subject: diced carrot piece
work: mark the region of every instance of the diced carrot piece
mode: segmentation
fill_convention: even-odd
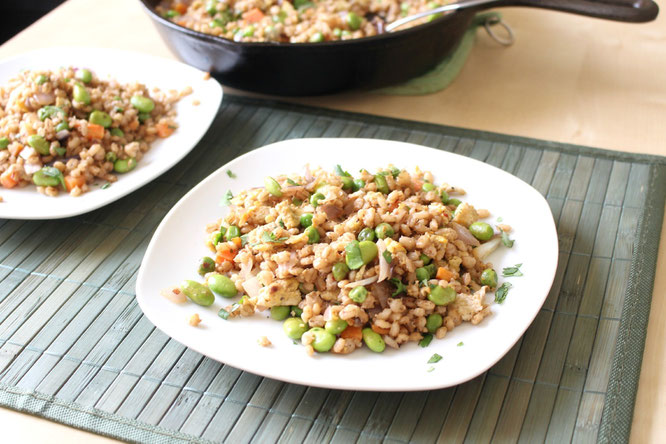
[[[12,170],[7,170],[1,175],[0,176],[0,184],[5,188],[13,188],[18,185],[18,180],[15,179],[14,175]]]
[[[372,324],[371,327],[372,330],[377,333],[383,335],[388,334],[390,330],[387,328],[382,328],[374,324]]]
[[[453,279],[453,273],[447,269],[443,267],[439,267],[437,271],[436,278],[440,280],[442,280],[449,281],[452,277]]]
[[[90,139],[102,139],[104,136],[104,127],[100,125],[92,123],[88,123],[88,127],[87,138]]]
[[[243,12],[242,18],[248,22],[251,23],[255,23],[261,21],[264,17],[265,16],[263,12],[257,8],[254,8],[244,13]]]
[[[66,188],[68,192],[72,190],[73,188],[77,187],[82,188],[85,184],[85,178],[81,176],[77,177],[74,177],[69,175],[64,177],[65,183]]]
[[[227,250],[225,250],[218,253],[216,257],[216,263],[221,263],[227,261],[233,261],[237,253],[237,251]]]
[[[344,329],[340,335],[340,336],[345,339],[355,339],[362,340],[363,335],[362,334],[362,329],[359,327],[352,326],[348,326],[345,330]]]
[[[135,130],[139,127],[139,123],[138,119],[135,119],[128,124],[129,129],[134,130]]]
[[[178,2],[173,5],[173,9],[177,11],[178,13],[182,15],[186,13],[187,11],[187,5],[183,4],[185,3]]]
[[[174,128],[170,126],[166,123],[161,122],[156,125],[157,132],[158,136],[162,138],[166,138],[170,136],[174,131]]]

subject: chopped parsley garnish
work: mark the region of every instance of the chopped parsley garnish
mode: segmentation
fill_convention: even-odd
[[[520,270],[522,263],[521,264],[518,264],[514,265],[516,266],[503,268],[502,276],[505,277],[514,277],[523,276],[523,274]]]
[[[352,177],[351,176],[349,172],[343,170],[339,164],[334,166],[334,171],[338,176]]]
[[[60,170],[54,167],[46,166],[47,167],[43,167],[40,171],[42,175],[49,177],[56,178],[61,186],[65,189],[67,188],[66,187],[63,174]]]
[[[509,290],[512,286],[513,285],[509,282],[505,282],[496,290],[495,297],[495,302],[499,303],[499,304],[503,303],[506,298],[507,295]]]
[[[227,176],[233,179],[237,178],[237,175],[234,173],[229,169],[226,172]]]
[[[295,206],[299,206],[304,202],[301,199],[295,198],[292,200],[292,204]]]
[[[278,225],[284,229],[286,229],[286,227],[284,223],[280,218],[278,221]]]
[[[240,236],[241,242],[241,248],[243,247],[247,244],[248,240],[247,237],[247,233],[246,235],[242,235]]]
[[[433,338],[433,335],[429,333],[426,333],[423,338],[418,344],[419,346],[424,348],[428,346],[432,342]]]
[[[392,278],[389,280],[396,288],[396,290],[392,293],[392,297],[395,297],[402,293],[406,292],[407,287],[406,286],[399,278]]]
[[[434,366],[430,366],[427,370],[427,372],[431,372],[435,370],[435,367]]]
[[[232,191],[228,190],[222,199],[220,203],[221,206],[228,206],[232,203],[230,202],[233,197]]]
[[[495,220],[499,223],[503,222],[503,218],[501,217],[499,217]]]
[[[400,174],[401,170],[396,167],[392,167],[391,169],[391,173],[395,179]]]
[[[277,239],[275,235],[273,232],[265,231],[262,234],[261,238],[262,242],[267,243],[281,243],[287,240],[289,236],[278,238]]]
[[[106,189],[110,187],[111,185],[111,183],[109,182],[107,182],[101,186],[100,189]]]
[[[464,344],[462,341],[458,343],[457,346],[460,347],[464,345]]]
[[[388,251],[384,251],[382,254],[382,255],[386,261],[386,262],[390,264],[392,260],[392,256],[390,252]]]
[[[298,183],[289,178],[287,178],[287,183],[293,186],[299,186],[302,185]]]
[[[442,356],[436,353],[434,353],[430,358],[427,363],[436,363],[442,360]]]
[[[502,230],[500,230],[501,232],[501,236],[502,242],[507,248],[511,248],[513,246],[514,242],[514,240],[511,240],[506,232]]]
[[[223,308],[221,308],[218,313],[218,316],[225,320],[226,320],[229,318],[230,314],[228,311]]]

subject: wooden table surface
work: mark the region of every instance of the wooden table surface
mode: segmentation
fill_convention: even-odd
[[[666,12],[655,22],[640,25],[616,23],[560,13],[523,8],[507,8],[501,11],[515,32],[516,42],[509,48],[501,47],[482,32],[478,33],[476,45],[458,79],[446,90],[432,95],[415,97],[383,96],[366,93],[350,93],[324,97],[295,99],[294,101],[310,105],[382,115],[625,151],[666,155]],[[174,58],[136,0],[70,0],[0,47],[0,60],[42,47],[65,46],[112,47]],[[666,272],[666,247],[666,222],[662,232],[649,328],[631,435],[632,442],[662,442],[666,431],[666,364]],[[7,409],[0,409],[0,419],[7,442],[103,442],[111,440]]]

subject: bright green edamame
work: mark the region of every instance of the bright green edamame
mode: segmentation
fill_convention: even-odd
[[[8,148],[10,142],[8,138],[7,137],[4,137],[0,138],[0,150],[3,150]]]
[[[364,328],[362,331],[363,340],[367,347],[373,352],[380,353],[384,351],[386,345],[383,339],[379,334],[375,332],[370,328]]]
[[[314,340],[311,344],[315,351],[320,352],[328,352],[333,346],[336,340],[336,336],[333,334],[319,327],[315,327],[310,330],[314,336]]]
[[[28,140],[28,145],[35,149],[39,154],[44,155],[49,155],[50,151],[50,145],[43,136],[37,134],[33,134],[28,137],[27,142]]]
[[[484,222],[474,222],[469,226],[469,230],[473,236],[482,241],[486,241],[491,239],[494,233],[493,228],[488,224]]]
[[[86,88],[82,84],[76,83],[73,87],[73,99],[78,102],[79,102],[85,105],[90,105],[91,101],[90,95]]]
[[[264,179],[264,184],[267,191],[272,195],[276,197],[281,197],[283,193],[282,193],[280,184],[273,178],[269,176]]]
[[[283,324],[283,330],[288,337],[293,340],[299,340],[304,333],[308,330],[308,326],[301,318],[297,317],[293,317],[285,320]]]
[[[92,72],[87,69],[78,69],[75,76],[78,80],[80,80],[84,83],[90,83],[92,80]]]
[[[342,189],[345,190],[352,190],[354,182],[353,178],[346,176],[345,176],[340,177],[340,178],[342,182]]]
[[[453,205],[456,207],[461,204],[461,201],[459,199],[453,198],[451,198],[447,200],[447,205]]]
[[[107,128],[112,124],[112,118],[105,112],[97,110],[90,113],[89,122],[95,124],[101,125],[102,127]]]
[[[424,267],[420,267],[415,270],[416,276],[418,282],[426,281],[430,279],[430,274],[428,270]]]
[[[448,203],[450,198],[448,194],[443,188],[440,193],[441,200],[443,204],[447,204]]]
[[[374,242],[370,241],[360,241],[359,246],[361,253],[362,260],[364,265],[369,263],[377,257],[378,253],[378,247]]]
[[[228,227],[228,228],[225,235],[225,239],[229,241],[235,238],[240,237],[241,233],[240,232],[240,228],[234,225],[232,225]]]
[[[237,292],[236,287],[234,283],[229,277],[222,275],[218,273],[214,273],[207,277],[207,283],[209,288],[215,293],[219,294],[224,297],[229,298],[236,296]],[[213,267],[214,270],[214,264]]]
[[[353,182],[352,190],[355,192],[358,191],[363,188],[366,184],[366,182],[362,179],[355,179]]]
[[[377,257],[378,251],[376,244],[370,241],[352,241],[345,247],[346,255],[346,264],[351,269],[358,269],[372,261]]]
[[[42,168],[33,174],[32,178],[35,185],[40,186],[46,186],[57,187],[60,185],[64,185],[64,178],[61,172],[57,168],[48,166]]]
[[[305,213],[300,216],[300,225],[305,228],[310,227],[312,224],[313,214],[309,213]]]
[[[320,239],[320,235],[317,229],[313,226],[308,226],[304,231],[308,238],[308,244],[312,244],[317,243]]]
[[[422,186],[422,191],[427,192],[432,191],[436,188],[435,187],[432,183],[427,182],[423,182],[425,183]]]
[[[385,176],[381,174],[377,174],[374,176],[374,180],[378,191],[384,194],[388,194],[389,192],[389,188]]]
[[[349,297],[355,302],[359,303],[363,303],[366,299],[368,292],[367,290],[364,286],[360,285],[355,287],[349,292]]]
[[[311,36],[309,40],[309,42],[315,43],[324,41],[324,36],[321,32],[317,32]]]
[[[199,260],[198,273],[198,274],[202,276],[206,274],[215,270],[215,261],[211,258],[207,256],[204,257]]]
[[[124,173],[128,172],[132,170],[136,167],[137,162],[135,158],[131,157],[126,159],[117,159],[114,163],[114,171],[118,173]]]
[[[436,305],[440,306],[447,305],[455,300],[457,295],[454,289],[450,287],[442,287],[438,285],[431,289],[428,299]]]
[[[388,237],[392,237],[395,233],[393,228],[390,224],[383,222],[385,223],[380,223],[375,229],[375,233],[378,239],[384,239]]]
[[[316,208],[321,200],[325,199],[325,196],[321,193],[314,193],[310,198],[310,202],[312,206]]]
[[[133,95],[130,100],[131,105],[141,113],[150,113],[154,109],[155,105],[152,99],[149,98],[142,95]]]
[[[214,295],[210,289],[204,285],[198,282],[190,280],[184,280],[180,287],[181,292],[188,298],[198,305],[209,306],[213,304],[215,299]]]
[[[357,30],[361,27],[362,21],[361,17],[355,13],[353,12],[349,12],[346,17],[346,20],[347,24],[351,30]]]
[[[218,231],[217,231],[212,234],[211,240],[213,244],[213,245],[217,245],[223,238],[223,236],[222,232]]]
[[[58,123],[55,128],[56,132],[59,132],[64,130],[68,130],[70,129],[69,125],[67,121],[63,121],[59,123]]]
[[[270,315],[272,319],[280,321],[284,320],[288,318],[290,314],[290,306],[273,306],[270,310]]]
[[[368,227],[367,227],[360,231],[360,232],[358,236],[357,236],[359,241],[363,241],[365,240],[370,241],[374,241],[376,236],[374,230]]]
[[[432,313],[427,317],[426,322],[426,326],[427,330],[431,333],[435,333],[435,332],[443,323],[443,319],[441,315],[437,313]]]
[[[492,288],[496,287],[498,282],[498,278],[497,274],[494,269],[488,268],[483,271],[480,277],[481,284],[486,285]]]
[[[342,262],[337,262],[339,263],[334,264],[332,268],[332,270],[333,276],[336,281],[340,281],[346,278],[346,277],[349,272],[349,268],[346,264]]]
[[[425,265],[423,266],[430,264],[431,262],[431,258],[425,255],[426,254],[421,254],[419,258],[422,262]]]
[[[328,332],[332,334],[337,335],[346,329],[348,325],[347,321],[340,319],[331,319],[326,322],[324,329]]]

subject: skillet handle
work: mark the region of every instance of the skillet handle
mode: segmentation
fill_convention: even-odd
[[[521,6],[541,8],[573,13],[593,17],[625,22],[646,22],[654,20],[657,16],[659,11],[658,5],[653,0],[499,0],[498,2],[487,5],[492,7],[505,6]]]

